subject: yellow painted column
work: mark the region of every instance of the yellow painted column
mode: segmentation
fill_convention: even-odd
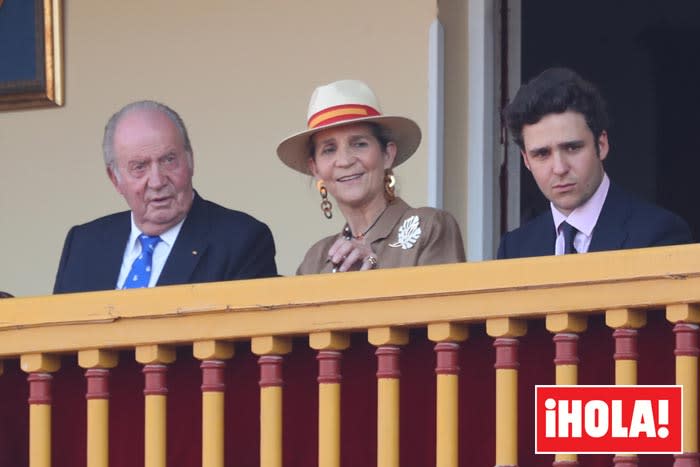
[[[145,398],[145,436],[144,467],[166,467],[167,459],[167,395],[168,391],[166,378],[167,370],[167,364],[174,362],[176,357],[174,348],[162,345],[149,345],[136,347],[136,360],[144,365],[143,372],[145,376],[144,392]]]
[[[78,352],[78,362],[81,367],[87,369],[85,375],[87,382],[86,398],[87,402],[87,466],[92,467],[109,467],[109,380],[110,368],[114,368],[118,362],[118,356],[116,352],[95,349]]]
[[[376,352],[378,368],[377,373],[377,467],[398,467],[400,462],[399,429],[400,415],[399,411],[400,393],[400,368],[399,363],[400,345],[405,345],[408,341],[408,333],[406,329],[384,327],[368,329],[368,339],[371,344],[378,347]]]
[[[309,340],[310,346],[317,351],[317,359],[319,363],[318,377],[319,391],[318,450],[318,465],[326,467],[340,467],[340,438],[341,432],[340,425],[341,419],[340,406],[341,382],[342,378],[341,371],[342,350],[349,347],[349,335],[342,333],[330,332],[310,333]]]
[[[224,432],[225,422],[224,418],[225,408],[224,402],[225,386],[225,372],[226,364],[224,360],[230,359],[234,354],[234,347],[232,343],[220,341],[209,340],[195,342],[193,346],[194,357],[202,361],[200,367],[202,371],[202,467],[224,467]]]
[[[433,323],[428,325],[428,337],[431,341],[436,342],[435,349],[437,362],[435,371],[437,380],[436,409],[436,467],[457,467],[459,463],[459,360],[460,343],[468,338],[468,330],[467,326],[450,323]]]
[[[638,372],[638,356],[637,345],[638,329],[646,325],[646,315],[645,311],[620,308],[607,310],[605,316],[607,325],[614,329],[613,336],[615,344],[615,352],[613,357],[615,361],[615,385],[636,385]],[[617,467],[637,467],[639,458],[634,454],[625,453],[613,456],[613,465]]]
[[[615,364],[615,384],[620,385],[637,385],[638,363],[637,340],[638,330],[646,325],[646,315],[645,311],[622,308],[618,309],[607,310],[605,316],[607,325],[614,329],[613,336],[615,343],[615,352],[614,356]]]
[[[28,373],[29,391],[29,467],[51,467],[51,418],[52,398],[51,387],[52,377],[51,373],[57,371],[60,367],[60,358],[54,355],[42,354],[29,354],[21,356],[21,369]]]
[[[283,430],[282,419],[282,389],[283,383],[282,370],[283,356],[291,351],[291,339],[284,337],[267,336],[263,337],[254,337],[251,342],[252,352],[260,356],[258,362],[260,369],[260,467],[282,467],[283,452],[282,437]]]
[[[683,389],[683,453],[674,456],[674,467],[698,467],[700,463],[700,454],[698,454],[698,357],[700,353],[698,342],[698,334],[700,318],[700,306],[696,304],[679,304],[667,306],[666,312],[668,320],[674,323],[676,367],[676,384],[681,385]]]
[[[496,466],[502,467],[509,466],[517,466],[518,437],[517,432],[517,396],[518,368],[519,364],[517,351],[519,342],[517,338],[526,334],[526,322],[508,318],[496,318],[487,320],[486,325],[488,335],[495,338],[494,345],[496,352],[496,454]]]
[[[577,333],[584,332],[587,326],[586,317],[569,313],[546,315],[546,329],[554,334],[553,339],[555,346],[555,381],[557,385],[578,385],[578,343],[579,337]],[[575,467],[579,465],[577,454],[556,454],[553,467]]]

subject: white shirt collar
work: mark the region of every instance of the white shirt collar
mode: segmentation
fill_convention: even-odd
[[[550,207],[553,217],[555,230],[558,232],[562,222],[566,221],[587,237],[591,237],[606,198],[610,185],[610,181],[606,173],[604,173],[602,181],[592,196],[582,205],[576,208],[567,216],[563,215],[550,201]]]
[[[162,241],[171,249],[181,229],[186,217],[186,215],[180,222],[163,233],[159,235]],[[143,233],[135,223],[133,212],[130,213],[131,227],[131,231],[127,246],[127,248],[131,250],[136,249],[140,249],[140,244],[138,241],[138,237]]]

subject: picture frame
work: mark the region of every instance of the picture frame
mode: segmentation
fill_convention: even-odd
[[[63,7],[62,0],[0,0],[0,69],[0,110],[13,110],[40,107],[62,106],[64,101],[63,44]]]

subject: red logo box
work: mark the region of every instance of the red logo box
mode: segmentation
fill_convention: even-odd
[[[595,453],[600,454],[623,453],[646,453],[665,454],[682,452],[682,387],[677,385],[663,386],[575,386],[537,385],[535,389],[535,454],[570,453]]]

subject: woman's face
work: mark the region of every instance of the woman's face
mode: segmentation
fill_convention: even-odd
[[[350,207],[363,207],[384,198],[384,179],[385,169],[391,168],[396,155],[396,145],[390,141],[383,153],[380,141],[374,135],[369,124],[357,123],[323,130],[312,136],[314,149],[313,157],[309,159],[310,170],[317,179],[322,179],[328,190],[340,205]]]

